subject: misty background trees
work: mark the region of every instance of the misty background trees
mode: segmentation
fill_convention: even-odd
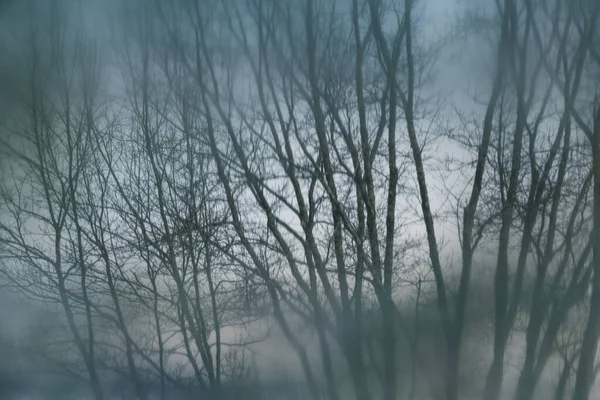
[[[83,2],[71,0],[0,2],[2,27],[0,75],[1,89],[0,282],[3,320],[0,326],[0,396],[166,399],[186,398],[403,399],[596,399],[597,351],[600,326],[600,203],[599,3],[592,0],[503,0],[457,4],[447,26],[434,28],[431,2],[412,0],[204,0]]]

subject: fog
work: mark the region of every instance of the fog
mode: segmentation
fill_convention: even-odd
[[[600,2],[583,0],[0,0],[0,399],[244,399],[525,400],[599,399],[597,350],[600,336],[600,71]]]

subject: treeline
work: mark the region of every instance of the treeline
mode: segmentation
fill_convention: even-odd
[[[13,4],[9,8],[23,23],[4,43],[9,67],[19,79],[11,91],[11,114],[3,123],[3,165],[0,198],[0,272],[3,285],[55,315],[41,336],[24,344],[32,354],[86,384],[96,400],[111,398],[106,382],[124,379],[124,398],[167,399],[187,387],[199,398],[240,398],[387,399],[534,399],[538,388],[545,385],[543,398],[585,400],[593,398],[600,324],[600,56],[599,2],[591,0],[497,0],[477,9],[468,5],[450,33],[436,39],[426,21],[428,3],[409,0],[198,0],[116,2],[109,24],[98,23],[111,39],[90,28],[98,11],[67,0]],[[267,345],[273,334],[286,338],[281,357],[293,358],[301,373],[278,395],[257,366],[257,346]],[[457,80],[466,84],[458,96],[442,89],[452,86],[448,55],[461,44],[475,49],[474,63]],[[469,78],[477,82],[477,94],[466,87]]]

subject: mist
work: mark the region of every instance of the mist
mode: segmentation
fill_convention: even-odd
[[[597,382],[600,329],[600,32],[600,2],[587,0],[104,0],[0,0],[0,399],[153,399],[472,400],[600,399]]]

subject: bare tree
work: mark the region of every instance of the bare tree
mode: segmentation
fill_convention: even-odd
[[[88,278],[90,265],[86,258],[79,221],[76,196],[90,149],[90,132],[85,110],[81,106],[82,97],[89,101],[93,95],[96,83],[88,73],[96,68],[85,55],[86,45],[84,41],[70,41],[61,8],[54,3],[46,9],[50,14],[47,24],[41,25],[34,15],[30,15],[25,66],[29,74],[29,90],[25,103],[23,123],[14,126],[6,145],[15,161],[14,184],[3,187],[3,205],[11,217],[2,224],[0,241],[5,258],[17,263],[6,277],[26,293],[50,301],[58,301],[62,308],[77,351],[86,368],[95,399],[104,398],[95,357],[96,341]],[[18,278],[29,275],[34,282],[44,282],[41,291],[27,287],[27,282]],[[27,265],[31,274],[21,273],[19,262]]]
[[[212,398],[225,398],[244,392],[267,396],[272,391],[257,389],[260,371],[250,361],[254,343],[265,336],[253,326],[272,318],[296,357],[310,396],[315,399],[369,398],[418,398],[425,389],[435,396],[455,400],[479,387],[464,379],[471,366],[467,352],[491,336],[492,363],[481,380],[484,399],[497,400],[506,387],[505,368],[512,346],[524,346],[514,398],[529,400],[554,361],[560,362],[555,398],[568,397],[571,375],[576,375],[573,399],[587,399],[594,381],[599,325],[596,311],[600,289],[598,262],[599,197],[597,88],[589,89],[598,72],[598,7],[592,2],[509,0],[491,2],[478,27],[466,26],[486,38],[484,97],[470,113],[462,103],[447,107],[435,80],[451,37],[433,40],[423,25],[423,3],[407,0],[178,0],[170,2],[123,2],[114,32],[114,57],[99,57],[99,50],[85,40],[82,28],[72,37],[58,2],[51,2],[47,31],[29,25],[27,68],[30,86],[18,122],[11,126],[6,145],[14,165],[1,189],[0,237],[1,275],[12,288],[51,307],[58,305],[71,338],[55,348],[77,348],[77,355],[58,362],[89,383],[96,398],[108,397],[111,386],[130,398],[151,399],[154,384],[162,400],[189,386]],[[489,330],[475,291],[489,284],[493,324]],[[427,353],[435,353],[434,370],[423,389],[418,374],[429,367]],[[114,61],[114,75],[100,74],[103,59]],[[450,248],[444,248],[444,233],[451,232]],[[582,330],[581,314],[588,314],[586,330]]]

